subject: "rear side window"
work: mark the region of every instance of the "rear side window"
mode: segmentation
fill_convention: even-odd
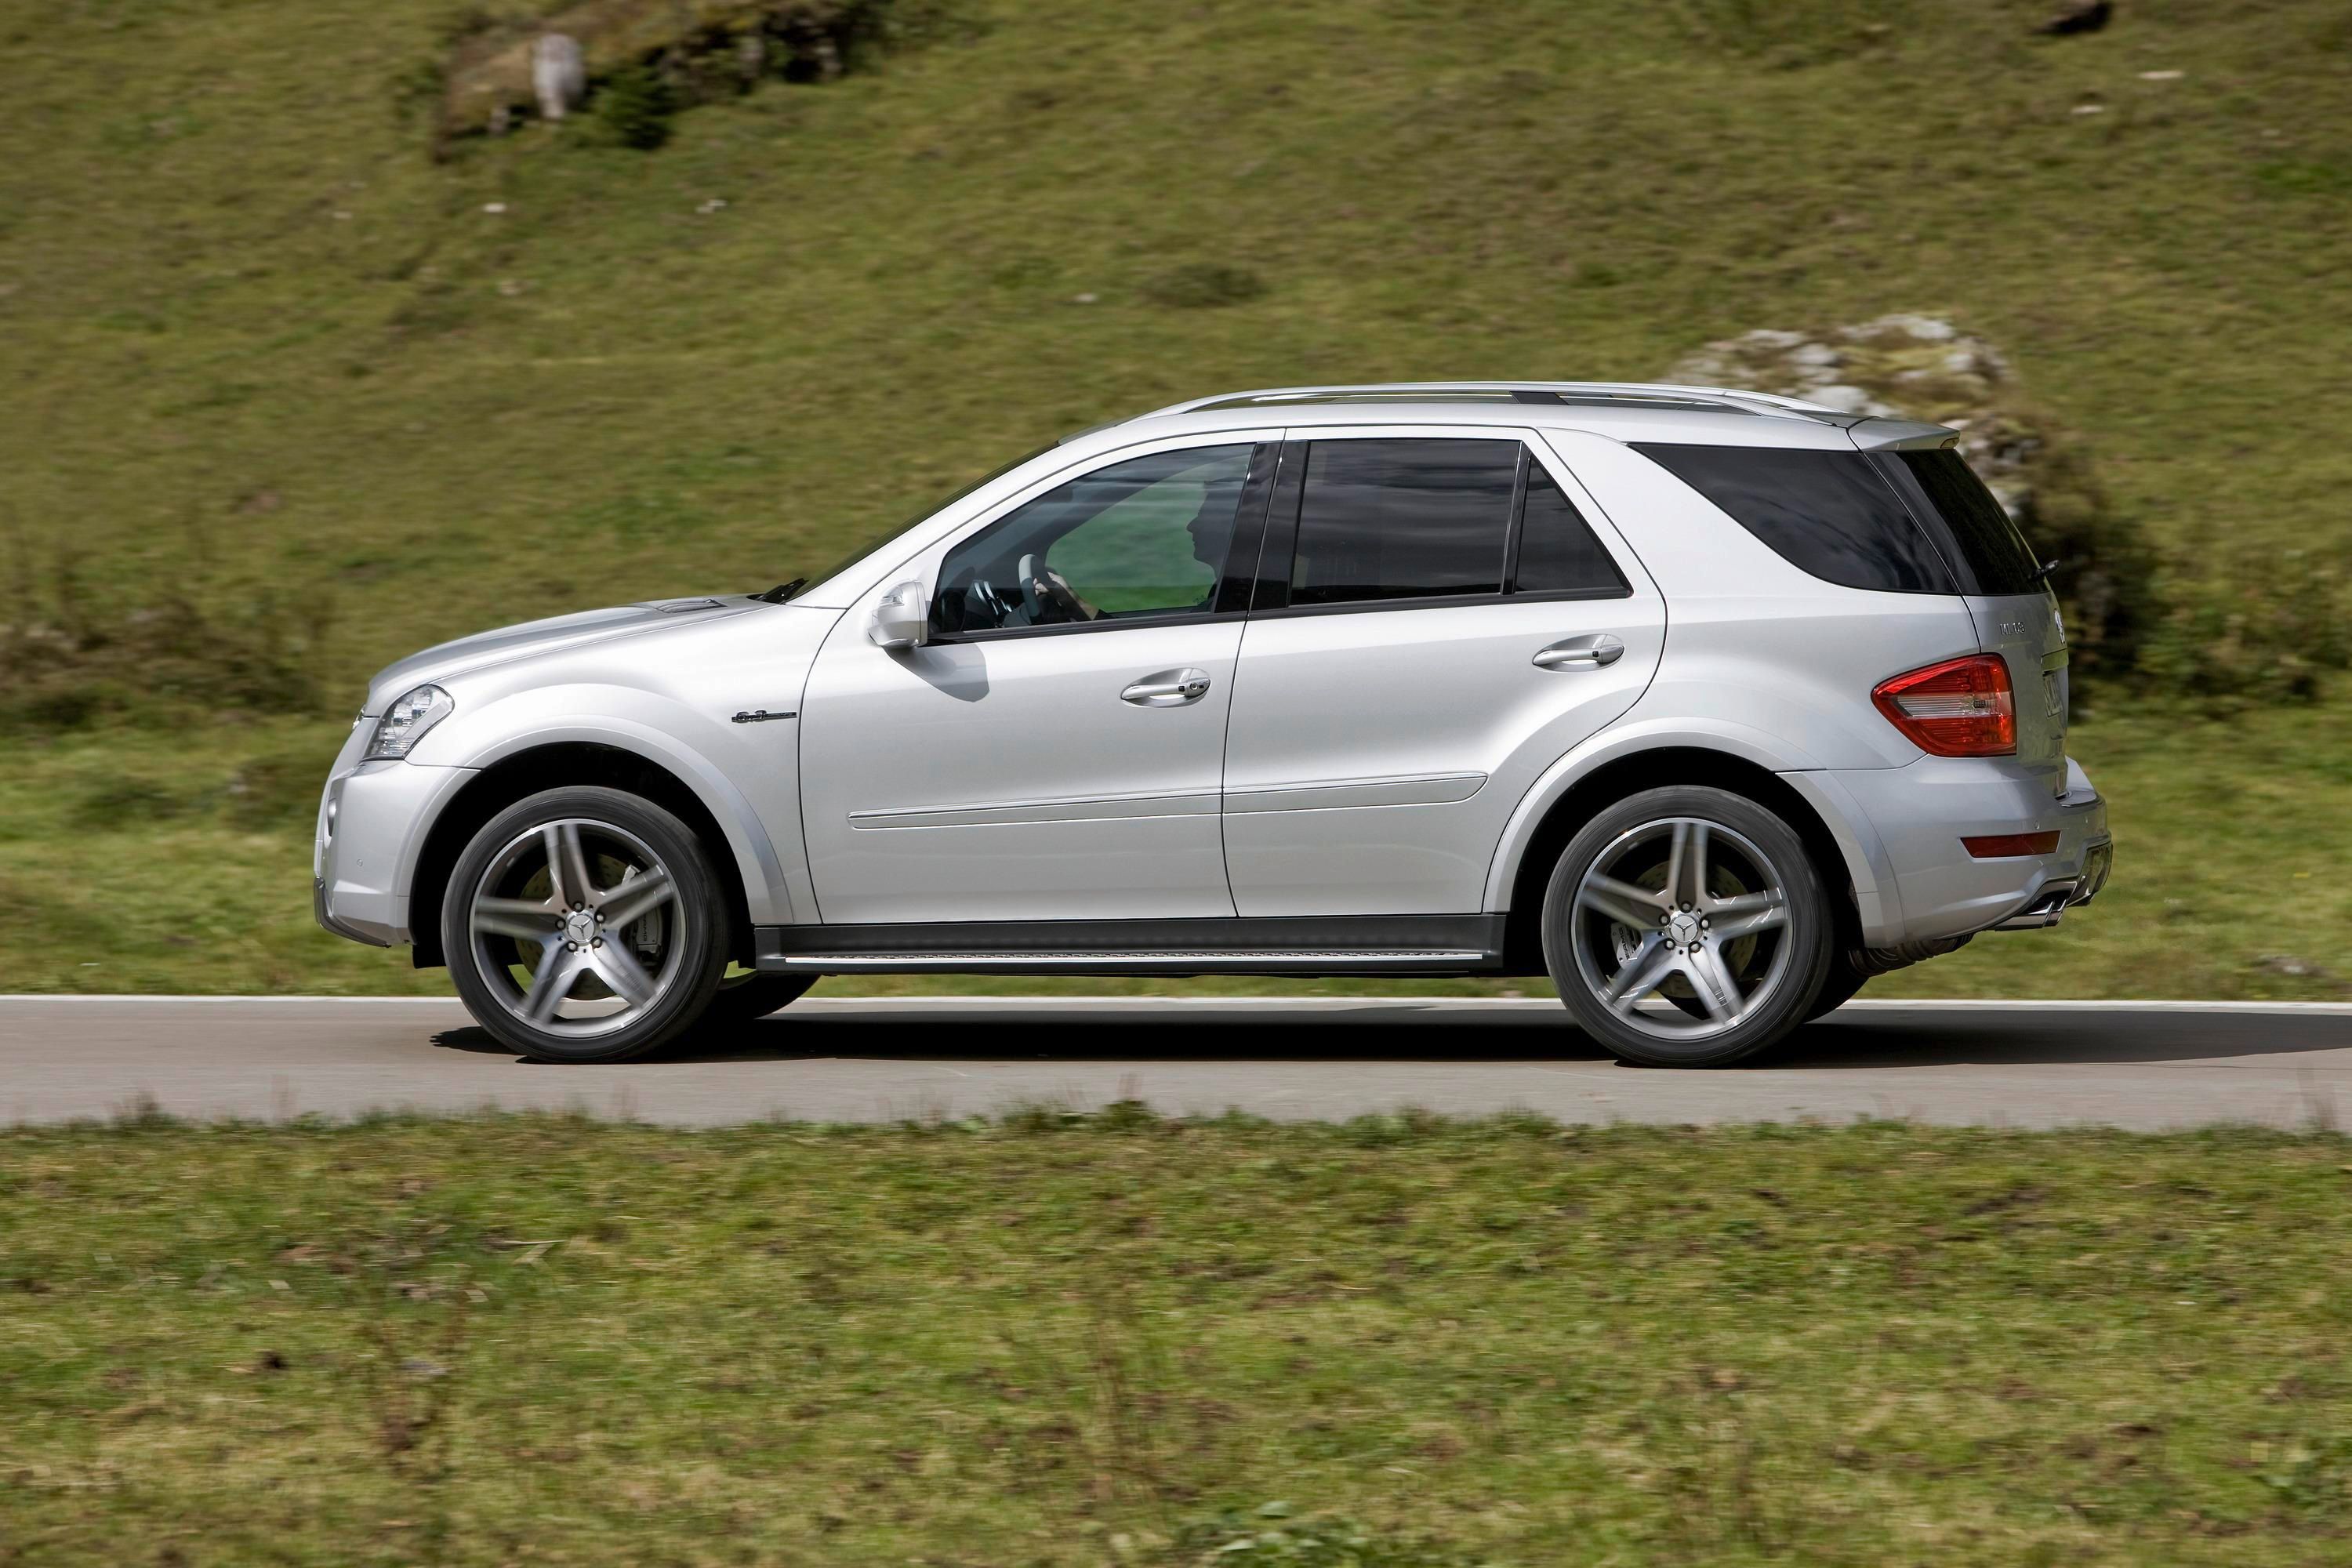
[[[1864,453],[1643,443],[1635,447],[1690,485],[1783,558],[1812,575],[1841,585],[1874,591],[1952,594],[1960,590],[1929,539],[1879,468]]]
[[[1627,592],[1628,584],[1578,510],[1539,463],[1528,462],[1513,591],[1519,593],[1575,593],[1614,595]]]
[[[1289,601],[1291,606],[1500,593],[1521,447],[1517,440],[1399,437],[1313,442],[1308,450],[1291,573]]]
[[[1987,596],[2039,592],[2040,568],[2028,543],[2003,508],[1956,450],[1902,450],[1876,455],[1879,466],[1960,576],[1964,591]]]

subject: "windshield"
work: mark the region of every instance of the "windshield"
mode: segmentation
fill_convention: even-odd
[[[1058,447],[1058,442],[1041,447],[992,470],[938,500],[895,527],[867,539],[865,542],[822,571],[798,578],[778,602],[787,602],[803,596],[808,590],[829,582],[916,526],[1002,477]]]

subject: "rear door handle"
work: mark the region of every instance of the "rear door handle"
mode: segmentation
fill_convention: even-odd
[[[1623,655],[1625,646],[1617,637],[1608,634],[1593,634],[1561,640],[1538,650],[1531,662],[1540,669],[1591,669],[1612,664]]]
[[[1142,678],[1125,688],[1120,694],[1121,700],[1141,707],[1166,708],[1186,705],[1198,700],[1211,689],[1212,680],[1206,672],[1194,667],[1158,672]]]

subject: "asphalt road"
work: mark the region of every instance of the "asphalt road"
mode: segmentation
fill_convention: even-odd
[[[683,1125],[717,1125],[779,1117],[842,1121],[960,1117],[1042,1102],[1083,1109],[1136,1097],[1168,1113],[1242,1110],[1274,1118],[1333,1119],[1411,1106],[1455,1114],[1530,1109],[1565,1121],[1696,1122],[1896,1116],[1935,1122],[2033,1127],[2089,1122],[2149,1129],[2225,1121],[2290,1127],[2352,1123],[2352,1005],[1857,1003],[1799,1033],[1759,1065],[1716,1072],[1646,1071],[1617,1065],[1566,1024],[1552,1001],[1399,999],[806,999],[722,1048],[689,1048],[653,1061],[581,1068],[528,1064],[498,1046],[449,1000],[0,997],[0,1123],[110,1117],[149,1100],[176,1115],[266,1120],[387,1110],[561,1109]]]

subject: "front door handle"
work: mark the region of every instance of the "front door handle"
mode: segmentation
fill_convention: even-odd
[[[1206,694],[1212,684],[1210,675],[1196,667],[1159,672],[1147,676],[1126,687],[1120,695],[1122,700],[1139,707],[1169,708],[1192,703]]]
[[[1547,669],[1591,669],[1612,664],[1623,655],[1624,646],[1621,639],[1611,634],[1593,634],[1561,640],[1538,650],[1531,658],[1535,667]]]

